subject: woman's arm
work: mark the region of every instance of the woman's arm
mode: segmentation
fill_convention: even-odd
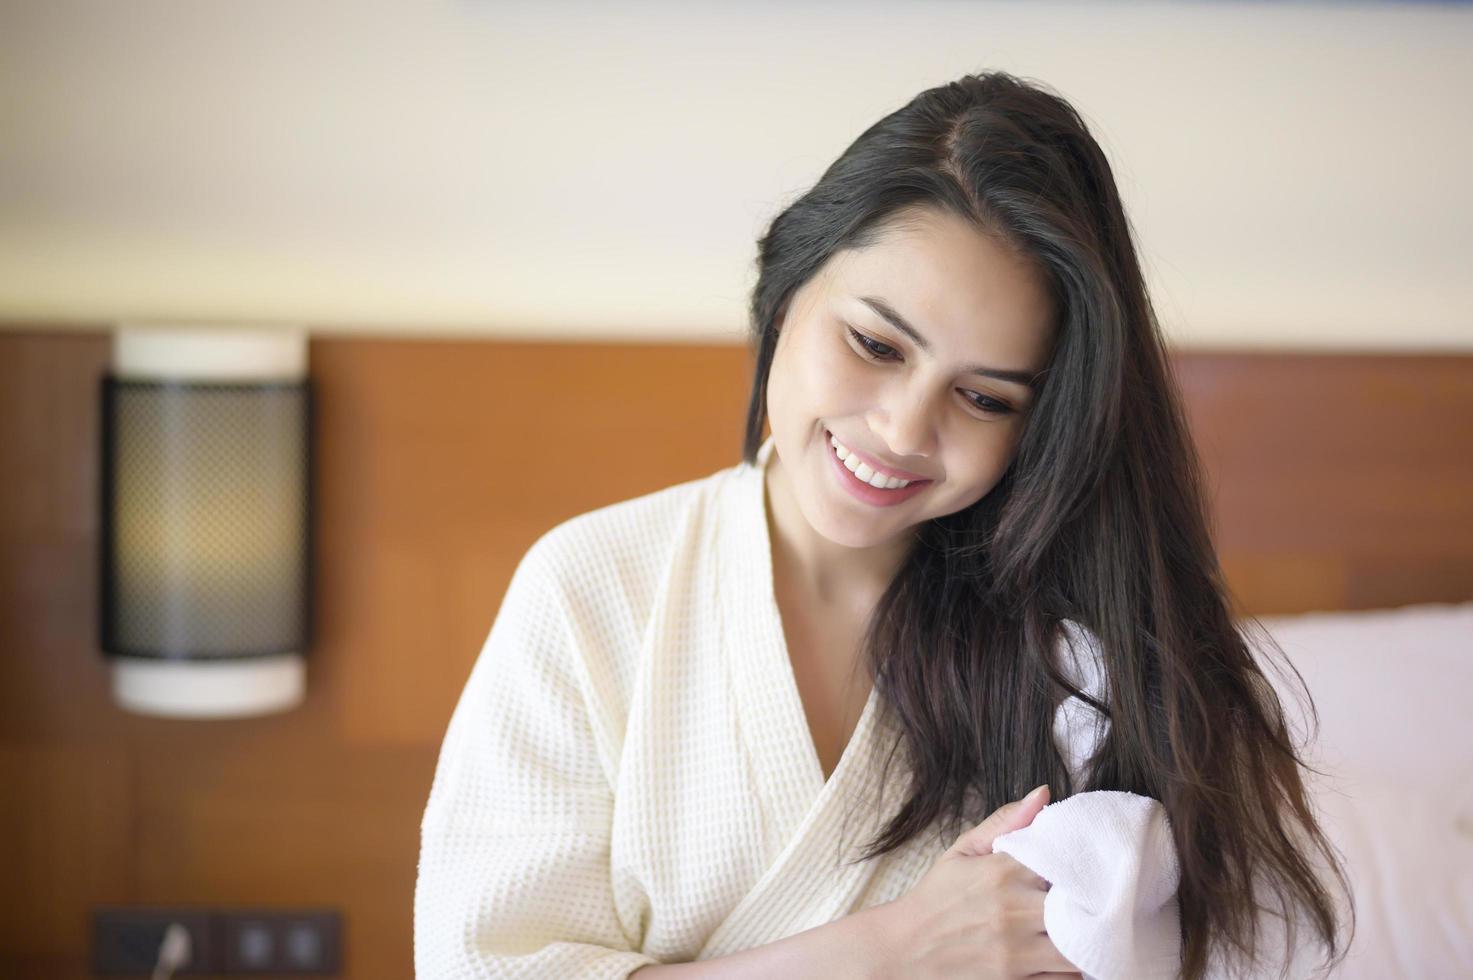
[[[635,970],[630,976],[642,980],[781,980],[827,976],[868,980],[878,980],[889,975],[885,965],[889,957],[888,904],[869,908],[777,941],[721,957],[691,963],[650,965]]]
[[[558,542],[545,536],[522,558],[448,726],[421,826],[421,843],[414,903],[414,959],[418,980],[488,980],[492,978],[621,978],[656,959],[639,951],[638,908],[622,906],[614,893],[610,864],[613,796],[587,699],[598,694],[586,676],[586,658],[607,652],[582,648],[574,634],[560,576],[565,560]]]

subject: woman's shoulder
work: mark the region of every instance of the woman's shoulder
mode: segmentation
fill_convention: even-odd
[[[726,491],[743,466],[739,463],[707,475],[599,507],[563,520],[539,536],[529,548],[521,564],[534,566],[564,587],[581,591],[606,589],[612,584],[627,587],[656,577],[680,542],[696,533],[717,515]]]
[[[662,587],[685,556],[698,553],[705,536],[701,529],[716,516],[727,497],[731,468],[597,508],[560,522],[537,538],[522,558],[513,578],[524,582],[520,594],[560,621],[558,629],[580,669],[594,680],[606,722],[616,728],[627,707],[650,618],[661,602]]]

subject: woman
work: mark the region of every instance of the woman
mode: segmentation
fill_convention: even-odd
[[[1283,964],[1260,909],[1305,928],[1331,958],[1340,951],[1338,912],[1324,878],[1340,871],[1311,811],[1280,706],[1235,626],[1207,527],[1197,463],[1109,165],[1077,113],[1061,98],[1001,72],[934,87],[866,130],[762,238],[753,307],[756,361],[742,463],[709,476],[576,517],[543,536],[523,558],[449,726],[425,815],[416,901],[416,967],[421,976],[970,976],[1079,975],[1043,932],[1044,881],[990,846],[994,836],[1027,824],[1046,801],[1086,790],[1119,789],[1159,800],[1169,816],[1180,867],[1181,976],[1196,978],[1230,964]]]

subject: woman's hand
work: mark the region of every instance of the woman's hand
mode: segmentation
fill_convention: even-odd
[[[886,975],[909,978],[970,978],[974,980],[1000,980],[1025,977],[1080,977],[1078,970],[1060,954],[1044,930],[1043,909],[1048,883],[1008,855],[991,853],[994,838],[1028,825],[1049,800],[1046,785],[1019,800],[1000,807],[980,824],[960,836],[906,895],[874,910],[885,914],[882,944],[888,953]]]

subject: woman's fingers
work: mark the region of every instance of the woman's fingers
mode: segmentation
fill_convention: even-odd
[[[1043,932],[1031,938],[1025,950],[1022,960],[1039,973],[1029,975],[1060,976],[1069,976],[1076,977],[1080,975],[1078,968],[1061,954],[1050,938]]]
[[[1049,889],[1050,885],[1046,880],[1015,859],[1011,855],[995,853],[986,857],[987,860],[1003,862],[1008,868],[1008,874],[1013,880],[1034,890],[1045,892]]]
[[[961,835],[950,851],[970,856],[980,856],[992,853],[992,842],[998,836],[1029,825],[1037,814],[1049,801],[1049,790],[1046,784],[1038,787],[1020,800],[1006,804],[995,811],[980,824]]]
[[[1034,917],[1039,932],[1043,933],[1044,912],[1046,892],[1035,888],[1019,889],[1016,899],[1017,907],[1026,911],[1029,915]]]

